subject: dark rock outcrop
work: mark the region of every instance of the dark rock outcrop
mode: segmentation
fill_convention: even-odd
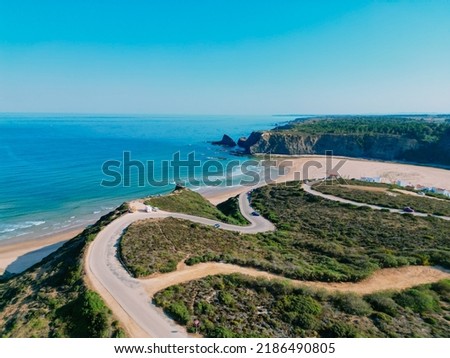
[[[238,142],[238,146],[245,149],[247,153],[252,153],[252,149],[251,151],[252,146],[254,146],[258,144],[263,134],[263,132],[256,131],[251,133],[251,135],[247,138],[248,137],[243,137],[239,138]]]
[[[225,133],[220,141],[215,141],[211,142],[211,144],[216,145],[231,147],[235,147],[236,146],[236,142],[229,136],[226,134]]]
[[[242,148],[245,148],[245,144],[247,140],[247,137],[240,137],[237,142],[237,145]]]
[[[176,182],[175,187],[173,190],[173,192],[180,191],[184,190],[185,189],[187,188],[180,182]]]

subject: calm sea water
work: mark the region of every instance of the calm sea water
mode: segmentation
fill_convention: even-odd
[[[183,159],[192,150],[201,161],[219,157],[221,161],[237,160],[227,150],[208,144],[209,140],[219,140],[224,132],[236,139],[241,136],[247,136],[252,130],[270,128],[276,123],[287,119],[269,116],[125,116],[14,115],[0,115],[0,149],[2,153],[0,164],[0,240],[26,235],[39,236],[90,223],[125,200],[168,191],[171,187],[137,186],[137,177],[133,177],[131,187],[121,186],[110,188],[99,185],[103,179],[109,179],[100,169],[106,160],[122,160],[123,152],[130,151],[132,158],[143,161],[154,159],[157,163],[171,158],[179,150]]]

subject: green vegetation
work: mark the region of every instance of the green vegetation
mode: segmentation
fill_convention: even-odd
[[[445,280],[435,284],[418,286],[401,292],[382,292],[364,296],[357,296],[353,294],[333,293],[305,288],[296,288],[279,281],[268,281],[235,274],[226,276],[210,276],[200,280],[170,287],[156,294],[154,301],[164,309],[166,313],[187,327],[189,331],[194,332],[193,321],[197,318],[200,322],[199,333],[209,337],[450,337],[450,280]]]
[[[425,195],[433,198],[436,198],[445,200],[450,201],[450,197],[447,196],[442,194],[430,192],[426,192]]]
[[[437,215],[450,216],[450,201],[446,200],[437,200],[432,198],[422,197],[405,194],[392,190],[395,186],[383,184],[377,184],[376,187],[387,189],[384,191],[363,190],[357,186],[365,186],[367,183],[355,180],[346,180],[340,179],[336,181],[325,181],[312,186],[314,189],[323,193],[332,195],[354,201],[391,208],[402,209],[406,207],[410,207],[419,212]],[[355,186],[353,188],[348,186]]]
[[[88,288],[83,280],[83,256],[88,243],[93,240],[99,231],[110,222],[127,211],[127,206],[123,205],[114,211],[102,217],[99,221],[65,244],[60,249],[48,256],[42,261],[21,274],[11,277],[4,282],[0,284],[0,337],[122,337],[124,333],[99,295]]]
[[[301,182],[292,182],[287,184],[267,185],[252,192],[252,206],[276,224],[278,231],[253,235],[236,233],[171,218],[156,221],[150,220],[132,224],[121,239],[120,252],[125,264],[135,276],[144,276],[157,272],[175,271],[177,262],[184,259],[187,264],[211,261],[218,261],[253,267],[294,279],[329,281],[359,281],[380,268],[423,264],[450,267],[449,235],[450,222],[432,217],[426,218],[382,212],[338,203],[307,194],[301,188]]]
[[[176,269],[177,263],[190,256],[188,263],[194,263],[202,261],[220,260],[220,252],[224,255],[238,251],[242,241],[236,233],[217,229],[183,220],[172,218],[167,218],[162,220],[149,220],[137,222],[130,225],[120,241],[119,250],[122,260],[132,274],[137,277],[149,275],[156,272],[170,272]],[[203,260],[193,258],[194,253],[204,254]]]
[[[437,142],[441,137],[450,133],[450,123],[442,121],[421,120],[413,118],[386,116],[363,116],[337,117],[326,117],[314,119],[301,120],[297,120],[283,127],[278,127],[281,129],[310,134],[339,134],[376,135],[380,134],[394,136],[402,136],[420,141],[431,142]]]
[[[157,207],[163,210],[182,213],[199,216],[232,224],[238,225],[246,223],[245,219],[239,214],[236,214],[236,210],[233,206],[233,202],[225,202],[219,207],[226,210],[231,215],[229,216],[213,205],[202,196],[197,193],[185,188],[177,187],[171,194],[156,197],[152,197],[145,200],[145,204]]]
[[[239,196],[234,197],[230,198],[229,199],[223,202],[218,204],[217,207],[220,211],[228,217],[234,219],[234,221],[242,225],[248,225],[249,223],[243,216],[240,210],[239,205]]]

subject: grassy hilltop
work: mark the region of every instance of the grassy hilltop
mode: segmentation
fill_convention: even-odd
[[[216,207],[209,202],[201,195],[195,192],[185,188],[177,186],[174,191],[167,195],[148,198],[143,202],[147,205],[157,207],[163,210],[188,214],[203,217],[214,220],[218,220],[224,222],[237,225],[244,225],[248,223],[246,219],[240,213],[238,201],[237,197],[231,198],[220,204]]]
[[[438,264],[450,268],[449,236],[450,222],[431,217],[416,217],[372,210],[365,207],[360,208],[323,199],[304,192],[299,181],[287,184],[269,185],[253,191],[252,206],[277,225],[277,232],[253,234],[240,234],[192,223],[188,221],[170,218],[162,220],[135,223],[130,226],[121,241],[120,250],[125,263],[136,276],[144,276],[156,272],[166,272],[175,270],[177,262],[184,259],[189,264],[211,261],[222,261],[256,268],[297,279],[328,281],[359,281],[380,268],[425,264]]]

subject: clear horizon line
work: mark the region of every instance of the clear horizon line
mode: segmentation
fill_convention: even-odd
[[[233,113],[229,114],[223,113],[166,113],[128,112],[46,112],[40,111],[36,112],[32,111],[28,112],[16,111],[5,111],[7,112],[0,111],[0,115],[63,115],[86,116],[90,115],[105,116],[171,116],[175,117],[178,116],[265,116],[284,117],[307,116],[352,116],[363,115],[367,116],[386,115],[450,115],[450,112],[373,112],[358,112],[336,113],[279,113],[263,114],[259,113],[251,114]]]

